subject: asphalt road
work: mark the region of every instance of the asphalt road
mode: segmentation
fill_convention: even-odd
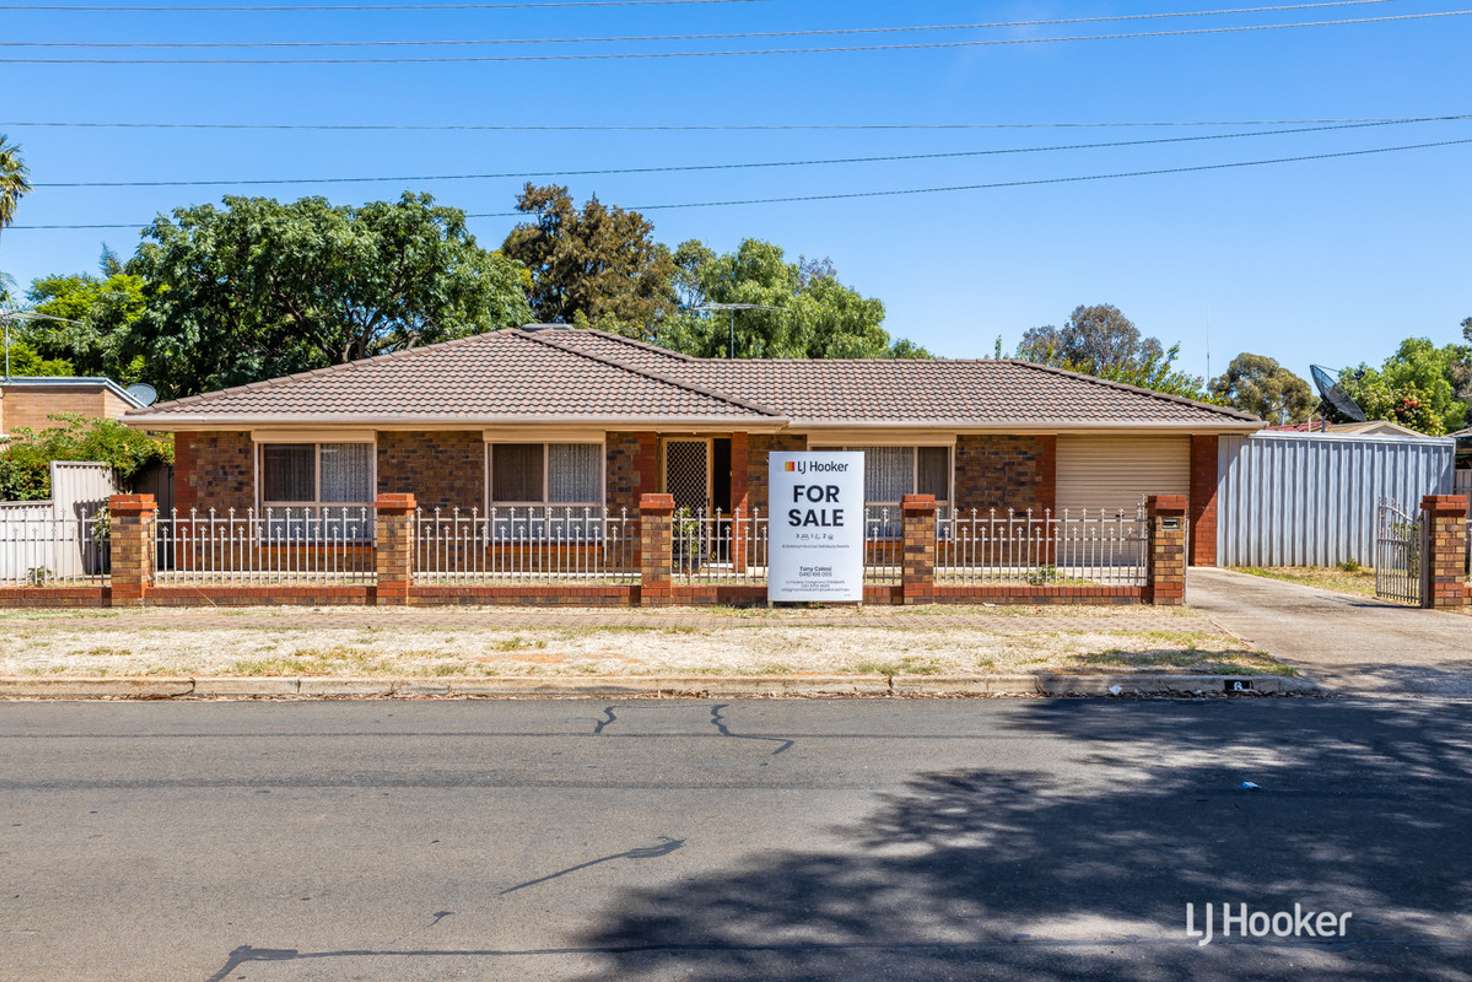
[[[311,979],[764,978],[1468,978],[1472,970],[1472,719],[1467,702],[1290,700],[1134,701],[633,703],[0,704],[0,977],[7,979]],[[1293,906],[1353,913],[1344,941],[1221,940],[1202,948],[1184,934],[1185,905],[1228,902],[1272,913]]]

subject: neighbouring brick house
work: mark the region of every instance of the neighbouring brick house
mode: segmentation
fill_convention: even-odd
[[[51,417],[66,414],[73,414],[88,418],[119,418],[127,411],[140,405],[137,399],[108,377],[8,377],[0,380],[0,437],[21,429],[39,431],[59,424]]]
[[[908,493],[932,494],[946,511],[1123,509],[1132,514],[1145,494],[1186,496],[1192,524],[1191,561],[1214,564],[1217,437],[1259,429],[1262,421],[1238,412],[1024,362],[1008,360],[699,360],[601,332],[541,327],[501,331],[132,410],[124,418],[133,426],[176,433],[175,503],[178,510],[372,503],[376,493],[412,492],[422,507],[465,510],[546,505],[637,510],[641,492],[669,492],[679,507],[767,512],[768,451],[847,447],[865,452],[867,496],[876,506],[895,505]]]

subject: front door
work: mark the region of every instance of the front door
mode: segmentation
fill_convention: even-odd
[[[690,512],[709,512],[711,506],[710,445],[707,439],[667,439],[665,443],[664,466],[665,491],[673,497],[676,509],[686,509]]]

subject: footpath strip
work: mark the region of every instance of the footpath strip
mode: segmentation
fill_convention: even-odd
[[[953,698],[1132,697],[1320,696],[1327,693],[1316,683],[1306,679],[1256,675],[1138,674],[950,676],[922,675],[834,675],[571,677],[512,676],[495,678],[249,677],[137,677],[133,678],[35,677],[0,677],[0,700],[197,700],[446,698],[450,699],[683,698]]]

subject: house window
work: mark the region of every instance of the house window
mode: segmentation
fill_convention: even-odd
[[[912,493],[932,494],[942,506],[950,501],[951,493],[951,448],[947,446],[883,446],[873,447],[851,446],[831,449],[863,452],[865,465],[865,499],[869,506],[898,506],[903,496]]]
[[[872,538],[894,538],[902,535],[902,518],[898,507],[904,495],[912,493],[932,494],[937,502],[937,516],[943,522],[950,515],[949,505],[951,494],[951,448],[947,446],[855,446],[826,448],[864,453],[865,493],[867,520],[866,534]]]
[[[370,505],[373,500],[373,444],[364,442],[345,443],[261,444],[260,454],[262,505],[268,507],[330,505]]]
[[[488,457],[489,475],[489,503],[492,507],[526,505],[558,505],[601,506],[603,502],[603,447],[596,443],[493,443]]]

